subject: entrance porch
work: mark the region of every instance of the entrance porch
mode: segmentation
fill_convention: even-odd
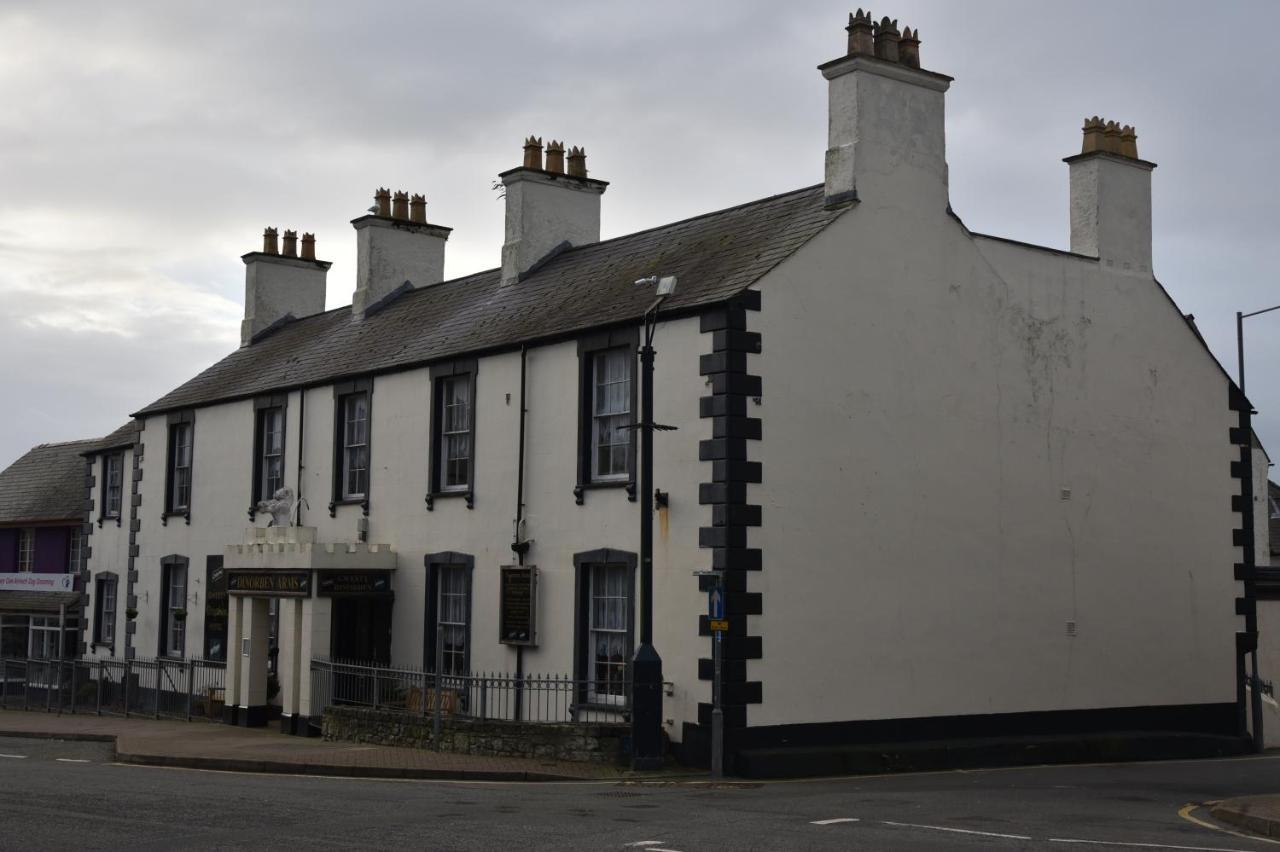
[[[353,542],[319,543],[313,527],[252,528],[245,543],[227,546],[224,557],[229,598],[225,722],[245,726],[263,726],[268,722],[268,663],[270,651],[270,600],[276,598],[279,610],[277,672],[281,702],[281,731],[306,736],[313,724],[318,728],[321,709],[311,707],[310,672],[312,658],[347,658],[389,662],[393,594],[390,581],[396,566],[396,554],[389,545]]]

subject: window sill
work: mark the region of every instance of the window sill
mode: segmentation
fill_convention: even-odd
[[[180,510],[169,510],[163,513],[161,519],[162,526],[167,526],[168,522],[170,518],[180,518],[184,519],[185,524],[189,526],[191,521],[191,513],[189,508]]]
[[[364,515],[368,517],[369,511],[369,502],[367,497],[346,498],[330,502],[328,506],[329,514],[331,518],[336,517],[336,511],[339,506],[360,506]]]
[[[122,519],[120,514],[113,515],[105,515],[98,518],[97,524],[100,529],[108,522],[114,522],[117,527],[122,526]]]
[[[591,490],[625,489],[627,493],[627,499],[631,502],[636,502],[636,481],[632,480],[611,480],[580,483],[573,490],[576,505],[583,505],[586,491]]]
[[[456,490],[434,491],[427,494],[425,498],[426,507],[428,511],[434,511],[434,502],[439,499],[464,498],[468,509],[474,509],[474,492],[469,488],[464,490]]]
[[[579,713],[585,712],[595,716],[607,713],[617,714],[629,720],[631,713],[631,707],[629,703],[617,703],[584,701],[571,704],[569,709],[572,717],[576,718]]]

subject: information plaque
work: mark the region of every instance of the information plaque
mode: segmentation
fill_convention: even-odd
[[[504,644],[532,646],[536,645],[536,614],[537,570],[535,566],[506,565],[500,567],[500,642]]]

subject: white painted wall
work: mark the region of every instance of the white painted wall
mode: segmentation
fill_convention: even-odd
[[[749,677],[763,681],[764,704],[748,709],[750,725],[924,716],[1233,701],[1235,632],[1231,494],[1239,485],[1231,479],[1227,379],[1150,277],[1110,274],[1095,261],[970,236],[945,211],[872,197],[851,210],[761,282],[763,354],[753,358],[763,378],[763,485],[752,488],[765,522],[751,542],[763,548],[766,569],[752,588],[764,592],[764,614],[752,619],[752,633],[764,635],[765,659],[749,665]]]
[[[87,626],[84,636],[87,650],[85,655],[92,658],[124,656],[125,619],[128,560],[130,497],[133,457],[132,450],[124,450],[123,457],[122,505],[120,524],[113,520],[105,520],[100,527],[97,520],[101,510],[104,458],[103,454],[94,457],[92,471],[95,483],[90,497],[95,503],[90,519],[92,532],[84,541],[90,549],[87,566],[91,574],[86,589],[90,599],[85,610]],[[95,646],[93,642],[97,607],[95,579],[100,572],[111,572],[117,575],[117,594],[114,644]]]

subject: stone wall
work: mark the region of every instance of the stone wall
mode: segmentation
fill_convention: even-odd
[[[440,750],[451,753],[573,761],[604,764],[624,763],[623,740],[629,732],[629,726],[621,724],[561,724],[446,718],[442,724]],[[324,740],[419,748],[434,748],[431,717],[362,708],[329,706],[324,711],[322,729]]]

